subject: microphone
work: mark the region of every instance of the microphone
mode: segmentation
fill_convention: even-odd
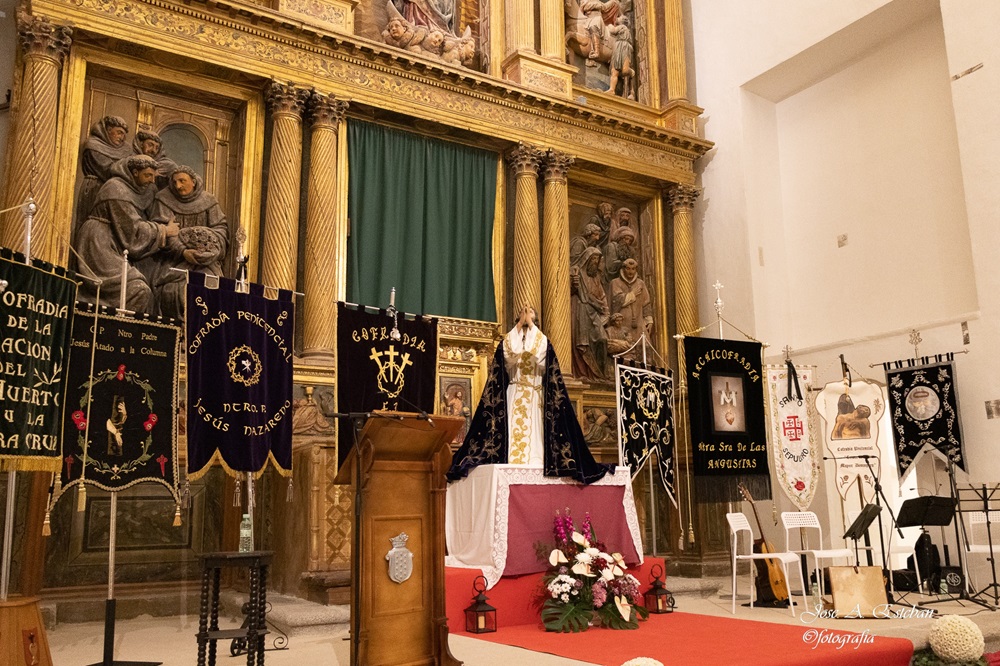
[[[418,412],[417,419],[427,421],[433,428],[435,424],[433,420],[426,410],[422,409],[411,401],[405,398],[401,395],[397,395],[395,399],[400,401],[408,406]],[[382,391],[379,394],[388,397],[388,392]]]

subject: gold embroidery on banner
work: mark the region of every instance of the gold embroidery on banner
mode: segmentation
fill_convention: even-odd
[[[512,383],[516,387],[511,416],[513,425],[511,433],[509,464],[527,464],[530,458],[530,439],[532,420],[529,408],[533,396],[542,389],[537,379],[541,376],[537,371],[537,365],[535,361],[543,335],[537,334],[530,351],[521,351],[517,366],[517,377]],[[515,355],[508,339],[504,341],[505,353]]]

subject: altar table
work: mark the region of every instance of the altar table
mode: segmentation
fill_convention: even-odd
[[[553,521],[556,511],[565,512],[568,507],[577,529],[581,527],[586,513],[590,513],[597,539],[605,544],[609,552],[620,552],[628,565],[642,563],[641,537],[632,490],[630,468],[620,466],[596,483],[586,486],[570,479],[544,477],[542,466],[504,465],[479,465],[465,479],[449,484],[447,492],[446,515],[447,566],[481,569],[490,588],[504,575],[519,575],[543,571],[548,568],[547,559],[539,559],[535,544],[543,544],[546,556],[554,546]]]

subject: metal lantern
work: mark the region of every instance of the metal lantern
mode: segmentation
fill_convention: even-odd
[[[487,598],[484,593],[487,588],[487,582],[484,576],[477,576],[473,583],[473,590],[475,594],[473,602],[465,611],[467,632],[478,634],[496,632],[497,627],[496,618],[496,609],[487,603]]]
[[[658,564],[652,566],[651,573],[651,587],[644,595],[644,603],[645,607],[650,613],[657,614],[661,614],[672,613],[676,605],[675,600],[671,592],[667,590],[662,579],[663,571],[662,567]]]

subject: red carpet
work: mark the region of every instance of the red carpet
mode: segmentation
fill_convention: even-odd
[[[607,666],[617,666],[634,657],[651,657],[668,666],[694,664],[766,666],[786,665],[807,666],[843,665],[908,666],[913,652],[912,642],[905,639],[874,637],[853,632],[818,629],[805,625],[788,625],[678,612],[667,615],[653,615],[636,631],[618,632],[597,628],[580,634],[561,634],[544,631],[531,601],[539,585],[540,574],[500,580],[487,594],[497,610],[498,632],[475,636],[480,639]],[[446,582],[449,629],[453,634],[471,636],[464,631],[464,609],[471,601],[475,571],[447,569]],[[644,583],[648,582],[650,561],[647,557],[647,563],[637,577]]]

